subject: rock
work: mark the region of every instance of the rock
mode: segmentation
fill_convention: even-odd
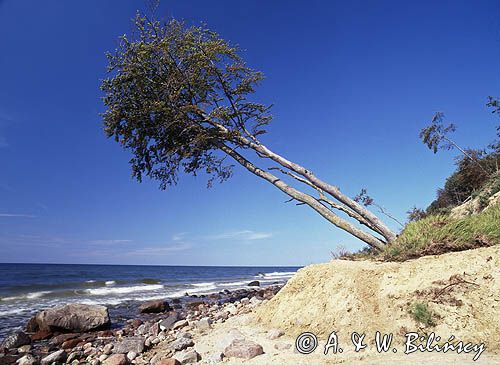
[[[84,356],[82,351],[75,351],[70,354],[67,359],[67,363],[71,363],[76,360],[78,363],[78,360]]]
[[[177,359],[171,358],[167,358],[169,359],[163,359],[158,361],[155,365],[181,365],[181,364]]]
[[[206,360],[209,364],[213,364],[222,362],[223,360],[224,354],[221,352],[217,352],[210,355],[206,358]]]
[[[229,330],[228,334],[223,337],[219,342],[216,347],[220,350],[223,351],[235,341],[238,340],[242,340],[246,339],[244,337],[239,330],[235,329],[230,329],[232,330]]]
[[[162,331],[166,331],[170,330],[173,326],[180,318],[179,319],[179,314],[176,312],[172,312],[164,319],[159,323],[160,328]]]
[[[268,332],[267,337],[268,339],[273,340],[274,340],[284,335],[284,332],[278,329],[272,329]]]
[[[176,334],[176,339],[182,338],[186,338],[190,339],[192,338],[192,334],[189,333],[184,331],[181,331]]]
[[[75,347],[80,343],[82,342],[81,339],[77,338],[75,339],[71,339],[64,342],[61,346],[62,349],[71,349]]]
[[[246,340],[234,340],[229,346],[225,348],[224,352],[224,356],[229,357],[233,357],[245,359],[251,359],[255,357],[264,353],[262,346],[254,342]]]
[[[159,323],[155,323],[150,327],[149,332],[150,334],[154,336],[158,336],[158,335],[160,331]]]
[[[106,360],[109,356],[110,355],[104,354],[103,354],[99,356],[99,361],[102,362]]]
[[[189,338],[181,337],[170,343],[169,348],[173,351],[180,351],[192,346],[194,346],[194,344],[193,340]]]
[[[185,351],[179,352],[174,355],[174,359],[176,359],[182,364],[190,364],[198,362],[201,358],[201,357],[194,349],[190,349]]]
[[[17,348],[22,346],[31,344],[31,338],[25,332],[21,331],[16,331],[11,334],[5,338],[1,345],[1,347],[8,349]]]
[[[47,330],[52,332],[57,331],[85,332],[109,327],[110,323],[108,310],[105,306],[95,305],[73,304],[57,307],[39,312],[35,317],[35,321],[38,327],[42,330]]]
[[[255,306],[256,305],[260,304],[262,300],[257,297],[252,297],[250,300],[250,304]]]
[[[182,320],[175,322],[175,323],[172,327],[172,329],[177,330],[175,329],[179,329],[188,325],[188,321],[186,320]]]
[[[130,320],[130,325],[134,328],[138,328],[142,323],[143,322],[139,319],[134,319]]]
[[[211,327],[212,321],[210,318],[206,317],[205,317],[196,322],[196,327],[201,330],[209,330]]]
[[[114,345],[111,343],[107,344],[103,347],[103,350],[102,350],[104,354],[109,355],[113,352],[112,351]]]
[[[291,344],[285,343],[276,343],[274,346],[275,349],[280,350],[287,350],[291,348],[292,346]]]
[[[159,313],[171,310],[171,309],[167,302],[162,300],[156,300],[158,301],[153,301],[147,302],[142,304],[139,308],[140,313]]]
[[[39,341],[47,339],[51,337],[52,337],[52,332],[48,330],[44,329],[46,330],[39,330],[31,336],[32,341]]]
[[[13,355],[9,354],[4,355],[4,354],[0,352],[0,365],[8,365],[16,363],[16,361],[21,357]]]
[[[65,351],[64,350],[60,350],[50,354],[42,359],[41,361],[41,365],[49,365],[55,362],[63,363],[67,360],[67,355]]]
[[[53,338],[52,338],[51,342],[57,346],[58,346],[69,340],[74,339],[80,335],[73,333],[69,333],[71,334],[63,334],[56,336]]]
[[[109,357],[103,362],[103,365],[126,365],[128,364],[128,360],[125,354],[114,354]]]
[[[138,354],[139,353],[132,351],[128,353],[127,354],[127,358],[129,361],[133,361],[138,355]]]
[[[31,354],[27,354],[16,361],[17,364],[20,365],[34,365],[38,364],[38,362],[36,358],[32,355]]]
[[[130,352],[143,353],[145,346],[145,341],[143,337],[130,337],[114,343],[113,353],[118,354],[126,354]]]
[[[249,286],[256,286],[260,287],[260,282],[258,281],[251,281],[251,282],[246,285]]]
[[[27,353],[31,351],[31,345],[23,345],[18,348],[18,353]]]

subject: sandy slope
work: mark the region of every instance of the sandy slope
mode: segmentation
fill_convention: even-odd
[[[309,266],[300,270],[272,300],[260,306],[252,314],[236,316],[221,324],[217,324],[209,334],[196,336],[196,349],[205,357],[216,350],[218,341],[232,328],[237,328],[248,338],[263,346],[265,354],[244,362],[236,359],[224,360],[229,364],[333,364],[337,363],[362,364],[419,364],[426,363],[453,364],[500,364],[500,244],[493,247],[423,258],[403,263],[390,263],[335,261],[329,263]],[[456,339],[476,344],[485,343],[486,349],[477,362],[472,362],[473,354],[439,353],[416,353],[404,356],[404,333],[416,331],[422,334],[434,332],[446,341],[453,334]],[[369,349],[359,353],[354,353],[350,335],[354,331],[366,333],[367,338],[374,338],[375,331],[394,334],[395,341],[392,346],[398,349],[398,353],[379,354],[375,351],[373,341],[366,341]],[[273,346],[277,343],[294,344],[295,337],[306,330],[317,334],[319,345],[315,352],[309,355],[294,353],[294,346],[287,350],[276,350]],[[437,325],[433,328],[418,325],[407,312],[414,301],[426,302],[434,315]],[[346,350],[341,354],[323,356],[322,352],[330,331],[338,332],[340,345]],[[268,340],[265,333],[272,328],[284,330],[286,335],[276,340]]]

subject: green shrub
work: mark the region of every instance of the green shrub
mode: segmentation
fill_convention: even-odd
[[[422,302],[416,302],[410,307],[409,312],[410,314],[415,321],[423,324],[427,327],[432,327],[436,325],[434,318],[434,314],[429,309],[427,304]]]

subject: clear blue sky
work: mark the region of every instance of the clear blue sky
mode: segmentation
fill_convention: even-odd
[[[234,265],[299,265],[329,260],[329,252],[341,243],[353,250],[363,245],[326,222],[310,209],[283,203],[287,198],[274,187],[237,168],[234,179],[207,190],[205,176],[182,178],[179,185],[163,192],[153,182],[137,183],[130,178],[129,154],[103,135],[99,113],[103,111],[99,86],[105,75],[105,52],[115,48],[118,36],[131,30],[130,20],[143,1],[50,1],[0,0],[0,262],[17,262]],[[500,96],[500,2],[496,1],[321,1],[163,1],[159,15],[180,18],[196,24],[202,21],[245,50],[244,56],[251,67],[262,70],[268,76],[257,94],[261,101],[274,104],[275,121],[263,141],[280,153],[307,166],[324,179],[339,185],[348,195],[355,195],[362,187],[402,220],[410,206],[426,207],[453,168],[453,153],[432,154],[418,141],[418,131],[436,111],[442,111],[460,127],[454,137],[461,144],[472,147],[484,146],[494,138],[496,119],[485,107],[487,95]]]

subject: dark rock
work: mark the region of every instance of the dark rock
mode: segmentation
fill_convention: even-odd
[[[38,362],[36,358],[32,355],[30,354],[26,354],[21,358],[17,360],[17,364],[20,365],[34,365],[38,364]]]
[[[71,349],[75,347],[79,344],[82,343],[82,340],[78,338],[74,339],[72,339],[68,340],[63,343],[62,342],[61,348],[64,349]]]
[[[39,341],[44,340],[49,338],[53,335],[51,331],[47,330],[40,330],[35,333],[31,335],[32,342],[33,341]]]
[[[169,348],[174,351],[180,351],[192,346],[194,346],[194,342],[191,338],[181,337],[173,341],[169,346]]]
[[[53,338],[52,338],[51,342],[56,345],[60,345],[65,342],[69,340],[74,339],[80,335],[75,333],[74,333],[71,333],[67,334],[63,334],[56,336]]]
[[[246,285],[248,286],[260,286],[260,282],[258,281],[251,281],[251,282]]]
[[[159,313],[171,310],[171,309],[167,302],[162,300],[158,300],[156,301],[152,301],[141,304],[139,308],[140,313]]]
[[[39,313],[35,316],[38,327],[42,330],[56,331],[85,332],[109,327],[110,323],[108,310],[106,307],[98,305],[69,304],[67,305],[46,310]]]
[[[167,331],[173,327],[174,323],[178,321],[180,318],[179,313],[177,312],[171,312],[166,318],[161,321],[160,320],[159,326],[161,330]]]
[[[11,355],[0,356],[0,365],[8,365],[15,364],[19,356]]]
[[[25,345],[31,344],[31,338],[27,334],[22,331],[16,331],[5,338],[1,346],[7,349],[17,348],[22,346]]]

